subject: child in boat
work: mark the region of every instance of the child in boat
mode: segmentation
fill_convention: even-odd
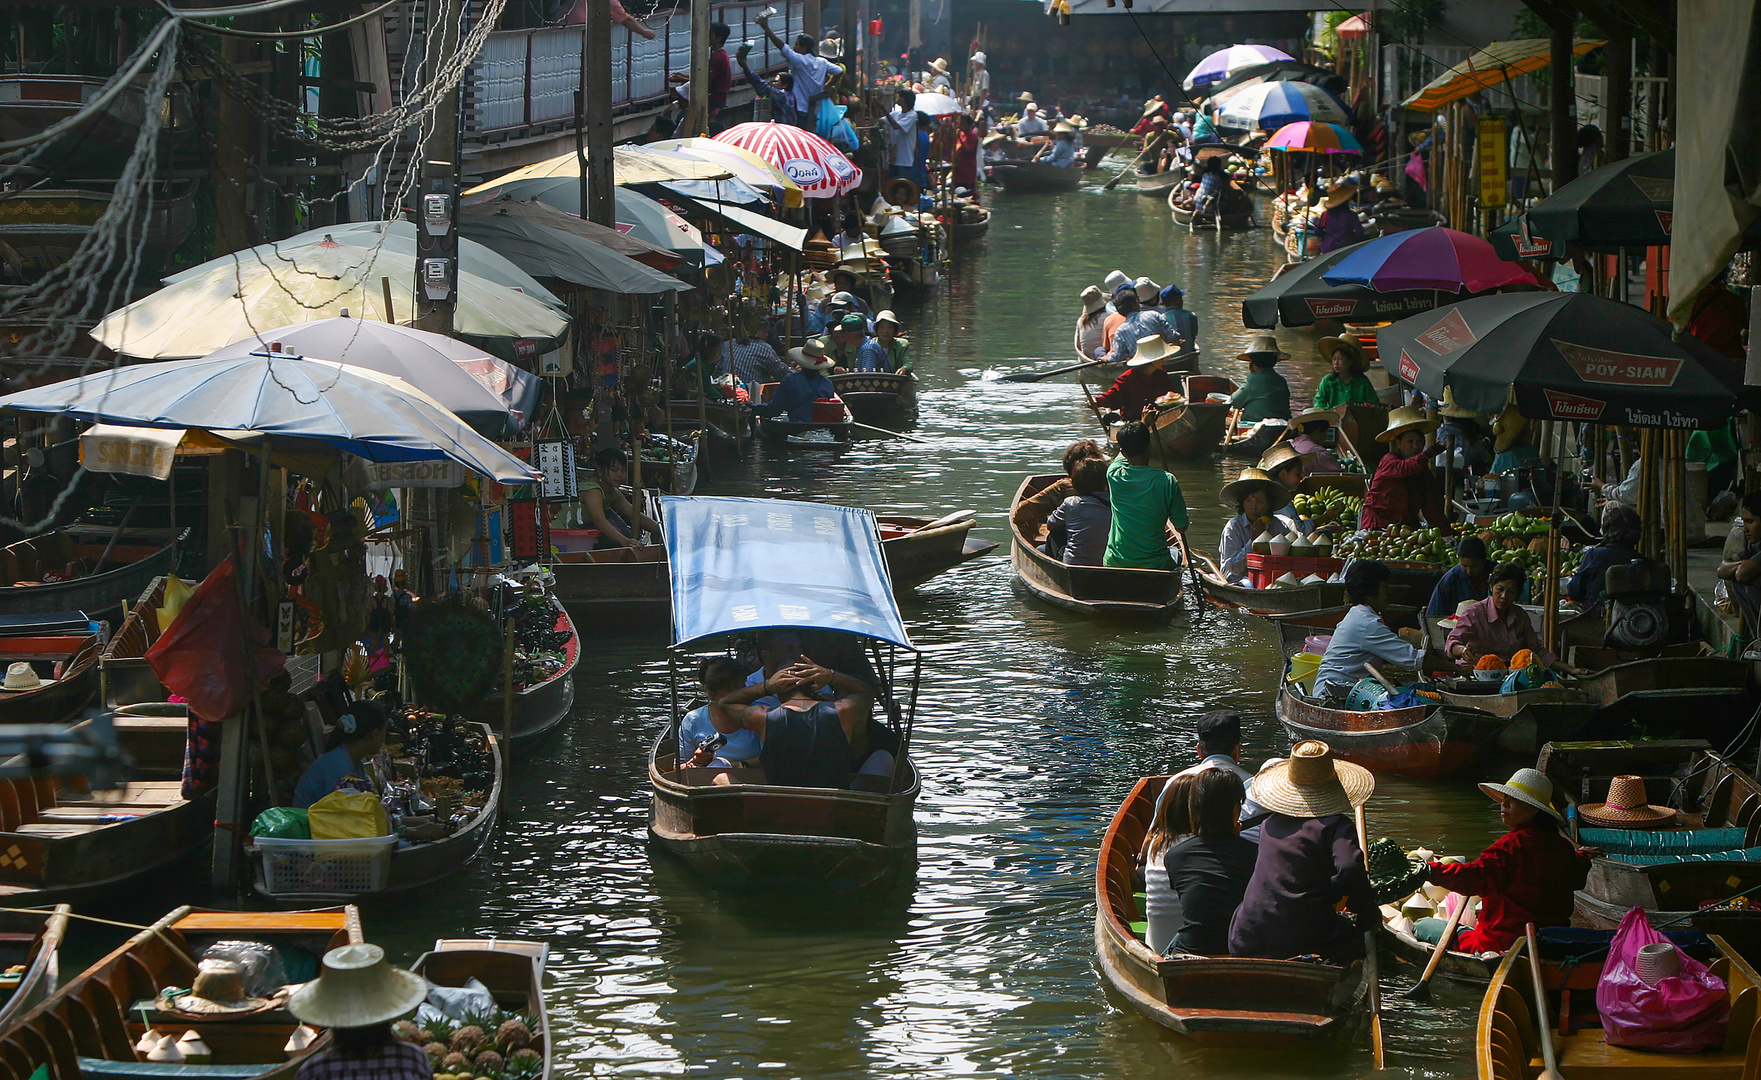
[[[1187,816],[1193,833],[1170,847],[1162,862],[1173,892],[1179,897],[1182,924],[1172,943],[1172,952],[1203,955],[1228,955],[1230,922],[1255,871],[1259,846],[1240,835],[1240,811],[1247,794],[1239,776],[1229,769],[1208,768],[1190,775],[1191,783]]]
[[[1167,852],[1193,831],[1190,816],[1191,796],[1197,782],[1197,774],[1182,774],[1171,777],[1158,799],[1153,823],[1143,842],[1138,868],[1145,894],[1146,944],[1158,954],[1168,954],[1183,924],[1183,917],[1179,895],[1173,890],[1164,862]]]
[[[1078,464],[1072,475],[1074,494],[1063,501],[1047,520],[1048,539],[1042,550],[1068,565],[1101,566],[1104,558],[1111,525],[1111,508],[1108,499],[1107,463],[1101,458],[1086,458]]]

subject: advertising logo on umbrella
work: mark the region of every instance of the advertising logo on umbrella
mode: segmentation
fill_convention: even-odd
[[[1557,339],[1549,339],[1581,379],[1590,383],[1621,386],[1673,386],[1684,363],[1680,358],[1657,357],[1595,349]]]
[[[1548,415],[1555,419],[1571,421],[1594,421],[1600,418],[1607,405],[1605,401],[1586,397],[1568,394],[1549,389],[1543,389]]]
[[[1401,352],[1398,368],[1398,375],[1401,381],[1410,384],[1416,384],[1419,374],[1419,370],[1416,362],[1404,348]]]
[[[1306,299],[1307,306],[1316,318],[1326,318],[1346,316],[1354,313],[1358,307],[1357,300],[1320,298],[1311,297]]]
[[[1416,340],[1435,354],[1441,356],[1473,344],[1478,339],[1457,310],[1450,310],[1444,317],[1431,327],[1417,336]]]
[[[793,158],[784,162],[782,168],[784,173],[792,181],[804,189],[821,184],[825,178],[825,172],[817,162],[803,158]]]
[[[1662,232],[1667,235],[1671,235],[1673,213],[1670,211],[1654,211]]]
[[[842,155],[828,158],[827,163],[834,174],[835,179],[842,183],[851,177],[854,173],[854,167]]]

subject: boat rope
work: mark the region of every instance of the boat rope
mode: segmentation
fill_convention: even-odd
[[[151,931],[177,955],[181,957],[194,968],[196,963],[185,949],[165,935],[165,927],[158,924],[145,925],[103,918],[71,911],[65,912],[53,912],[49,915],[63,914],[68,918],[137,931]],[[46,913],[40,908],[0,907],[0,913],[10,913],[28,915],[42,915]]]

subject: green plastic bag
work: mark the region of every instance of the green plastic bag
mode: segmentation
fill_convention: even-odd
[[[304,808],[286,807],[271,807],[258,815],[251,828],[251,836],[278,839],[311,839],[307,812]]]

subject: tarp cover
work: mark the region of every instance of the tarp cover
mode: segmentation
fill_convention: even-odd
[[[804,627],[848,632],[912,648],[895,601],[872,513],[868,510],[783,500],[668,496],[662,499],[664,533],[670,568],[675,643],[682,644],[725,633],[780,626]]]

